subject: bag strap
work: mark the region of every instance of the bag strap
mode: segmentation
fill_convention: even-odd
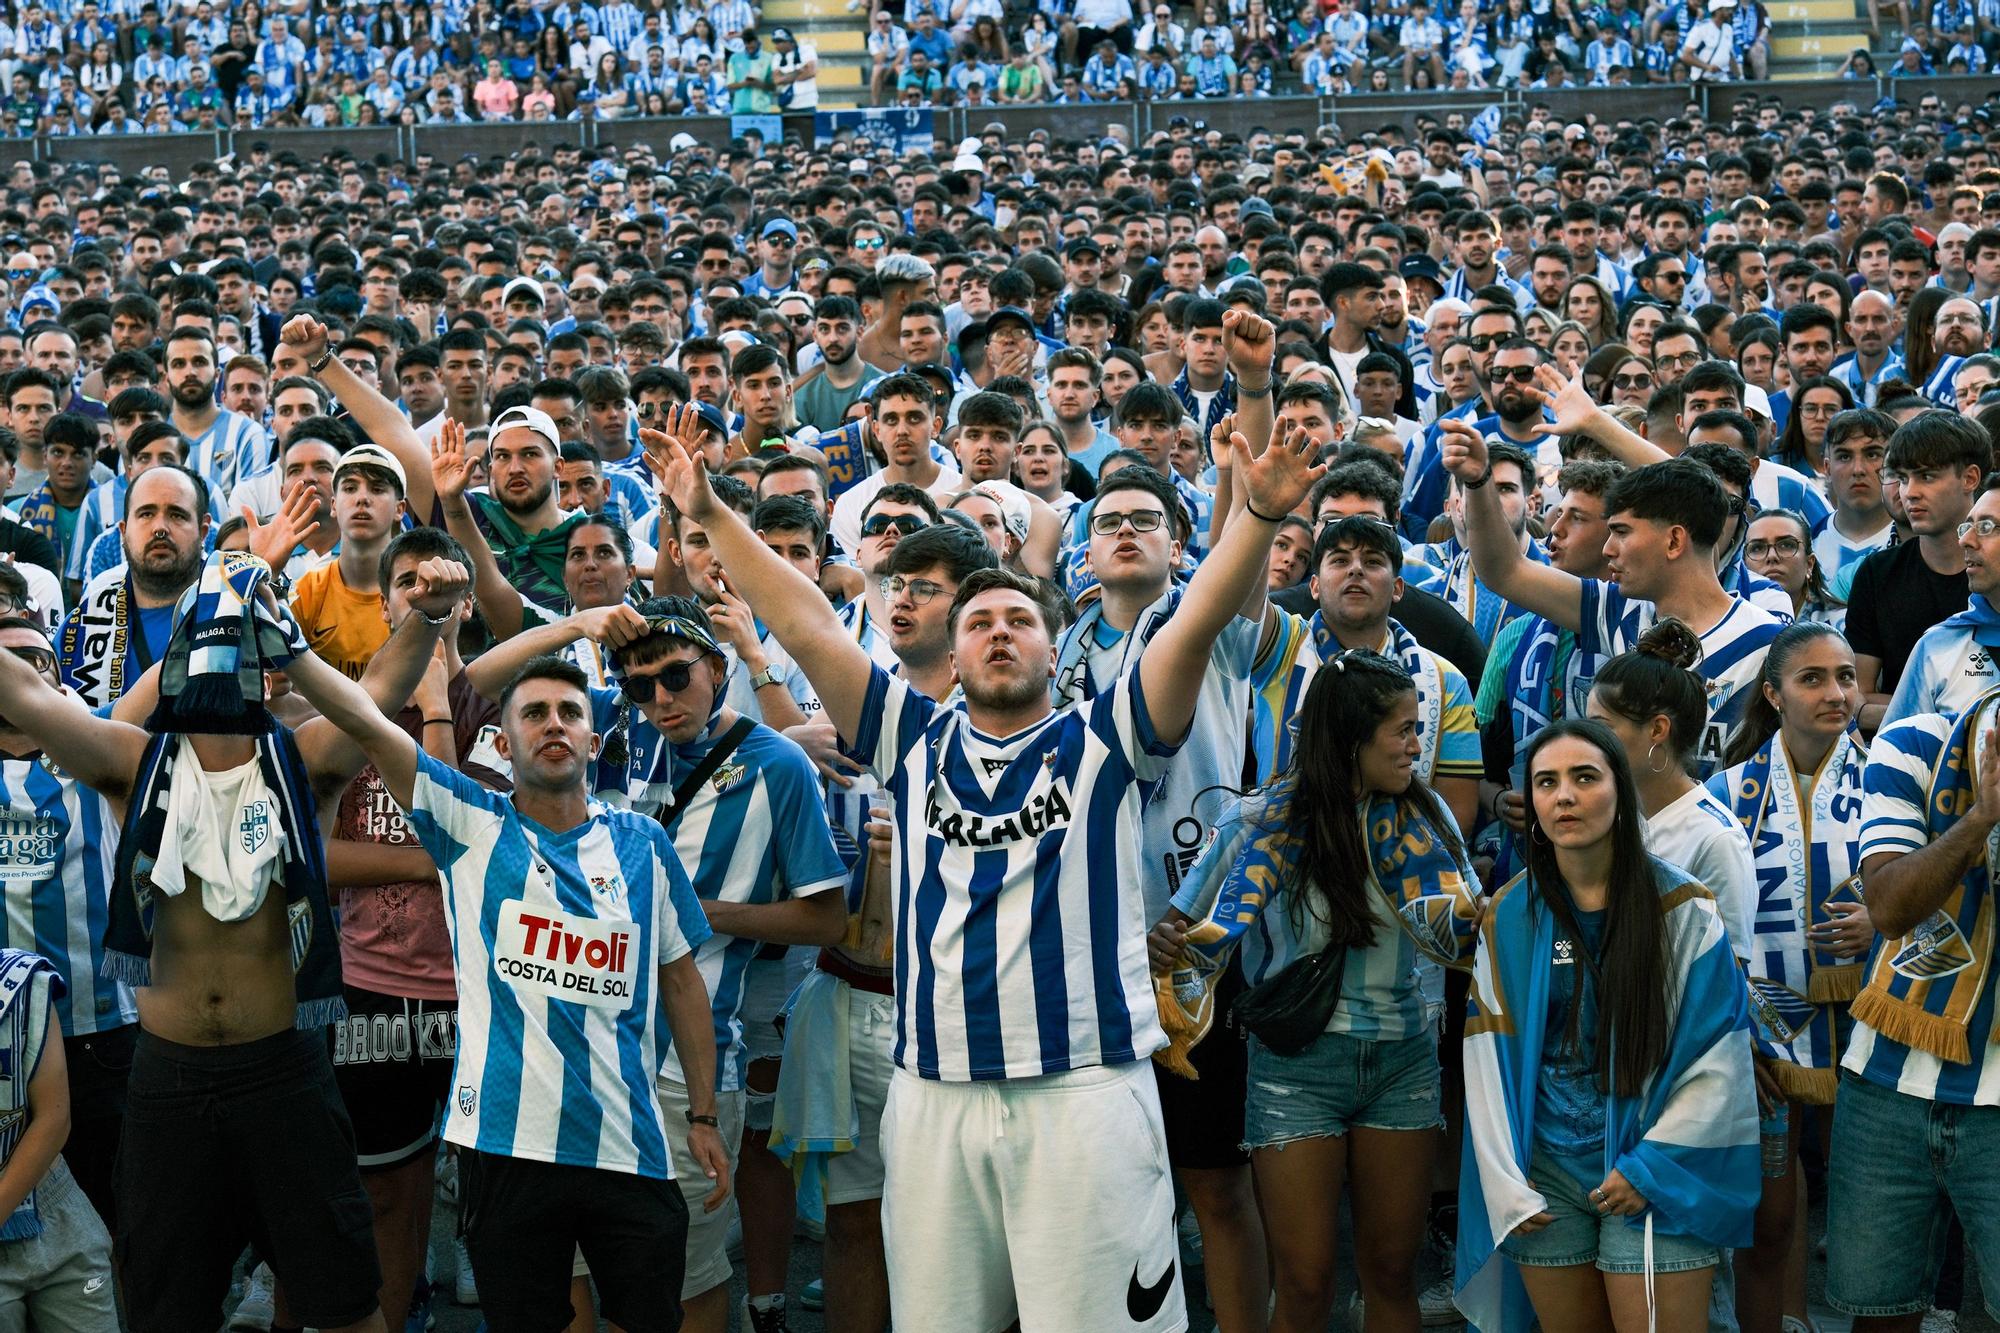
[[[755,719],[740,715],[737,720],[717,741],[675,789],[671,807],[660,811],[658,817],[660,823],[670,829],[695,793],[733,753],[756,725]]]

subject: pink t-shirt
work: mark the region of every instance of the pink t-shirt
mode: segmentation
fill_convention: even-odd
[[[520,97],[519,89],[511,80],[502,77],[483,80],[475,86],[475,101],[482,113],[489,118],[500,117],[511,117],[514,108]]]
[[[434,880],[339,889],[342,978],[349,984],[388,995],[423,1000],[454,1000],[456,993],[451,950],[439,883]],[[372,763],[355,777],[341,797],[334,837],[340,840],[415,847],[420,844]],[[462,672],[448,686],[458,768],[491,790],[511,791],[511,781],[488,765],[498,760],[491,743],[498,730],[498,709],[475,692]],[[408,706],[395,719],[422,746],[420,710]]]

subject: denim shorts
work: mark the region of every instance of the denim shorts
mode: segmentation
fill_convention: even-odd
[[[1434,1035],[1427,1031],[1406,1039],[1379,1041],[1325,1031],[1296,1056],[1274,1054],[1253,1037],[1249,1040],[1247,1101],[1245,1111],[1245,1150],[1268,1148],[1303,1139],[1343,1136],[1351,1128],[1405,1131],[1433,1130],[1442,1126],[1439,1060]]]
[[[1501,1252],[1520,1266],[1559,1268],[1594,1263],[1599,1271],[1613,1275],[1645,1273],[1645,1216],[1602,1215],[1588,1197],[1588,1188],[1554,1158],[1537,1150],[1531,1160],[1528,1178],[1545,1199],[1545,1209],[1555,1220],[1529,1236],[1510,1235],[1502,1241]],[[1719,1248],[1693,1237],[1661,1234],[1655,1226],[1652,1269],[1656,1273],[1674,1273],[1718,1265]]]
[[[1842,1071],[1835,1105],[1828,1184],[1828,1300],[1839,1310],[1854,1315],[1897,1316],[1929,1309],[1943,1255],[1948,1223],[1955,1210],[1981,1273],[2000,1273],[2000,1108],[1953,1105],[1904,1094]]]

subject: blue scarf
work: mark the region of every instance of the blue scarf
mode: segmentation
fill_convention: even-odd
[[[1650,858],[1667,940],[1670,1037],[1661,1065],[1637,1099],[1606,1093],[1605,1172],[1617,1169],[1650,1206],[1626,1224],[1731,1248],[1749,1246],[1762,1185],[1746,988],[1711,893],[1666,863]],[[1528,1179],[1554,949],[1555,918],[1523,873],[1497,892],[1488,911],[1475,961],[1464,1047],[1467,1101],[1456,1256],[1455,1303],[1475,1328],[1491,1333],[1529,1328],[1533,1318],[1518,1272],[1498,1247],[1514,1228],[1546,1207],[1546,1199]]]
[[[1956,613],[1941,623],[1943,628],[1969,630],[1974,643],[1990,649],[2000,649],[2000,610],[1996,610],[1983,594],[1971,593],[1967,610]]]
[[[28,1112],[29,1085],[50,1035],[60,1040],[60,1032],[54,1020],[52,1001],[68,988],[47,959],[28,950],[0,949],[0,1114],[0,1166],[10,1160],[31,1122]],[[0,1242],[30,1239],[43,1232],[34,1189],[30,1191],[0,1226]],[[34,983],[39,977],[47,977],[47,993],[36,1002]]]

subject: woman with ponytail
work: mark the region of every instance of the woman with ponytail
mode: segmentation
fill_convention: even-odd
[[[1737,1314],[1742,1333],[1779,1333],[1786,1313],[1804,1314],[1804,1286],[1787,1291],[1788,1261],[1804,1216],[1803,1177],[1799,1169],[1798,1134],[1804,1105],[1830,1106],[1835,1098],[1838,1063],[1850,1029],[1848,1004],[1858,991],[1874,930],[1861,896],[1862,779],[1867,754],[1850,728],[1861,703],[1853,651],[1840,633],[1827,624],[1797,620],[1778,634],[1767,651],[1760,683],[1725,759],[1733,766],[1710,779],[1710,791],[1730,807],[1750,840],[1758,888],[1748,969],[1755,1043],[1757,1092],[1765,1123],[1765,1175],[1753,1246],[1736,1256]]]
[[[1647,852],[1686,871],[1715,897],[1737,957],[1748,958],[1755,881],[1748,841],[1729,809],[1692,776],[1707,730],[1707,686],[1692,669],[1701,657],[1700,640],[1683,621],[1662,618],[1640,636],[1634,649],[1610,659],[1596,674],[1585,715],[1604,724],[1626,748],[1644,820],[1643,835]]]
[[[1240,943],[1249,1002],[1296,963],[1342,954],[1324,991],[1331,1013],[1296,1035],[1295,1049],[1275,1049],[1240,1001],[1235,1015],[1249,1031],[1246,1137],[1274,1264],[1276,1299],[1270,1333],[1318,1333],[1335,1307],[1340,1194],[1351,1179],[1357,1270],[1371,1328],[1419,1328],[1416,1276],[1441,1112],[1435,1014],[1417,983],[1418,954],[1461,968],[1473,949],[1479,913],[1478,887],[1459,831],[1445,803],[1414,773],[1421,747],[1415,684],[1399,663],[1356,648],[1324,663],[1305,694],[1289,769],[1224,815],[1213,840],[1150,941],[1155,972],[1175,995],[1199,991]],[[1168,1033],[1199,1037],[1163,1003]],[[1183,1040],[1162,1058],[1171,1066],[1189,1044]]]
[[[1486,1329],[1594,1330],[1655,1328],[1666,1333],[1703,1333],[1718,1249],[1748,1244],[1758,1191],[1757,1136],[1746,992],[1712,896],[1682,870],[1646,853],[1639,792],[1621,740],[1600,722],[1570,718],[1545,727],[1528,744],[1525,761],[1526,869],[1492,897],[1476,954],[1464,1055],[1467,1102],[1456,1268],[1456,1303],[1474,1327]]]

